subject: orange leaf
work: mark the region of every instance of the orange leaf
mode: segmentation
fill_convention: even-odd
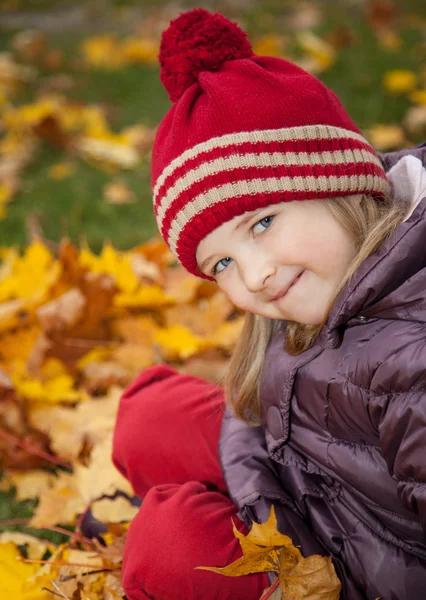
[[[253,523],[251,530],[247,536],[239,532],[233,523],[234,534],[239,540],[244,555],[233,563],[223,568],[207,567],[196,567],[229,576],[239,576],[259,572],[274,572],[278,574],[282,591],[282,600],[301,600],[305,598],[312,600],[339,600],[341,585],[335,573],[331,557],[316,555],[304,558],[299,550],[293,544],[291,539],[278,531],[274,506],[272,506],[268,520],[262,524]]]

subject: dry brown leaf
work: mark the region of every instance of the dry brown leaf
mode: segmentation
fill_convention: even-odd
[[[0,402],[9,399],[13,393],[14,389],[13,383],[10,377],[6,371],[0,367]]]
[[[153,262],[158,265],[160,269],[164,270],[176,263],[176,260],[168,247],[162,238],[158,237],[155,237],[150,240],[140,245],[133,248],[133,252],[143,254],[147,260]]]
[[[148,346],[152,344],[158,326],[150,315],[145,316],[129,316],[127,315],[116,319],[112,323],[112,330],[115,335],[120,337],[127,343],[133,343]]]
[[[73,524],[77,515],[82,513],[86,509],[87,504],[80,494],[76,484],[75,478],[72,474],[61,472],[52,488],[43,492],[40,496],[38,505],[33,516],[28,524],[33,527],[40,527],[61,524]]]
[[[112,496],[117,491],[121,491],[131,497],[133,492],[130,482],[122,476],[114,466],[111,460],[112,452],[112,432],[93,448],[90,459],[90,463],[88,467],[78,464],[75,465],[74,481],[82,497],[87,505],[94,500],[105,495]]]
[[[103,593],[103,600],[120,600],[124,597],[125,593],[121,583],[121,575],[114,573],[108,573],[106,576]],[[121,555],[122,557],[122,550]]]
[[[234,311],[234,306],[222,291],[218,290],[211,298],[204,300],[200,300],[197,305],[180,304],[177,306],[165,309],[164,313],[166,326],[181,325],[186,327],[191,330],[194,334],[202,336],[211,336]]]
[[[103,535],[103,538],[107,545],[102,547],[99,543],[98,552],[101,557],[109,563],[119,565],[122,561],[124,548],[127,535],[127,530],[126,526],[119,523],[107,523],[108,533]]]
[[[410,107],[407,112],[404,118],[403,123],[404,127],[410,135],[417,136],[426,136],[426,105],[418,106]]]
[[[37,61],[41,58],[46,51],[47,47],[47,39],[45,34],[37,30],[29,30],[29,29],[20,32],[14,36],[11,43],[11,47],[16,53],[21,60],[30,62]]]
[[[375,32],[383,30],[391,30],[396,27],[399,14],[398,8],[396,2],[393,0],[371,0],[366,4],[367,12],[367,19],[373,31]]]
[[[85,299],[84,310],[76,309],[76,314],[69,317],[69,328],[63,330],[68,321],[62,317],[55,318],[55,309],[58,305],[57,301],[52,301],[51,318],[45,319],[44,324],[49,327],[48,331],[41,334],[33,349],[29,358],[29,369],[37,371],[47,358],[52,357],[58,358],[72,370],[78,360],[91,349],[100,345],[100,341],[111,339],[110,323],[105,317],[112,307],[117,288],[112,276],[87,273],[81,283],[80,292]],[[75,323],[72,318],[79,316]]]
[[[36,310],[36,315],[42,328],[47,335],[54,332],[59,333],[63,331],[68,331],[77,324],[79,320],[83,317],[87,303],[85,296],[78,288],[74,288],[54,300],[43,305]]]
[[[234,536],[238,538],[244,555],[232,564],[222,568],[202,567],[196,567],[229,576],[239,576],[259,572],[275,572],[279,577],[282,593],[281,600],[338,600],[340,596],[341,584],[336,575],[331,557],[316,555],[304,558],[298,548],[294,546],[291,539],[278,531],[274,506],[272,505],[270,515],[267,521],[262,524],[253,523],[250,531],[247,536],[239,532],[233,523]]]
[[[52,450],[62,458],[73,462],[77,460],[85,445],[95,446],[103,441],[106,437],[110,436],[113,430],[120,397],[122,393],[122,388],[112,387],[105,397],[95,398],[80,404],[75,408],[41,405],[30,407],[29,412],[29,417],[31,425],[50,437]]]
[[[193,276],[186,271],[180,265],[166,272],[165,278],[164,289],[167,295],[175,299],[176,302],[180,304],[190,303],[196,298],[198,290],[201,285],[201,280]]]
[[[156,283],[162,286],[164,282],[164,278],[159,267],[156,263],[149,261],[140,253],[133,253],[130,258],[133,271],[139,280],[143,283],[147,283],[149,284]]]
[[[85,589],[88,593],[91,593],[91,588],[97,589],[103,586],[105,578],[104,574],[98,572],[103,566],[103,562],[98,553],[78,550],[64,547],[61,558],[61,562],[69,563],[69,567],[65,564],[58,567],[58,572],[57,576],[54,580],[56,590],[65,596],[65,598],[77,598],[80,600],[83,598],[82,593]],[[94,600],[98,600],[99,596],[95,595]],[[75,566],[77,565],[87,565],[85,566]],[[92,570],[95,574],[90,574]]]
[[[135,343],[124,343],[115,350],[111,356],[111,360],[116,364],[116,366],[125,369],[127,376],[126,384],[131,383],[128,379],[130,373],[130,379],[135,377],[143,370],[157,363],[160,359],[159,355],[152,346],[145,346]]]
[[[16,499],[19,501],[25,500],[31,498],[35,498],[39,497],[41,493],[53,487],[56,479],[53,474],[43,470],[36,469],[25,472],[19,472],[9,471],[8,476],[10,483],[16,486]]]
[[[122,366],[111,361],[105,361],[101,362],[91,362],[84,367],[81,372],[83,376],[82,386],[91,394],[104,394],[112,385],[123,386],[123,387],[129,384],[132,378],[130,371]]]

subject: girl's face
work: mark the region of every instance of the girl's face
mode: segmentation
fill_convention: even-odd
[[[347,232],[334,218],[323,200],[285,202],[240,215],[221,225],[202,240],[198,246],[196,254],[197,263],[203,272],[215,278],[219,286],[234,304],[245,311],[278,320],[289,320],[309,325],[320,324],[326,315],[326,308],[356,251],[355,245]]]

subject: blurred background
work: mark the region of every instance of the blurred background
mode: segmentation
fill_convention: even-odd
[[[149,175],[150,154],[156,127],[170,105],[159,79],[157,56],[161,32],[182,10],[199,7],[221,12],[247,30],[256,53],[286,57],[320,78],[335,91],[364,134],[380,152],[421,143],[426,131],[426,1],[417,0],[225,0],[213,2],[134,0],[0,0],[0,246],[25,245],[40,235],[52,249],[64,235],[79,243],[86,240],[93,251],[99,252],[106,240],[124,251],[157,234],[152,211]]]

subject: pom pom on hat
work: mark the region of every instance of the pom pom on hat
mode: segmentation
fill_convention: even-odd
[[[161,80],[167,91],[171,101],[176,102],[190,86],[197,81],[198,74],[203,71],[217,71],[225,61],[253,57],[253,50],[245,32],[239,28],[237,24],[233,23],[220,14],[213,14],[203,9],[194,9],[184,13],[170,23],[169,28],[163,32],[159,57],[161,68]]]

